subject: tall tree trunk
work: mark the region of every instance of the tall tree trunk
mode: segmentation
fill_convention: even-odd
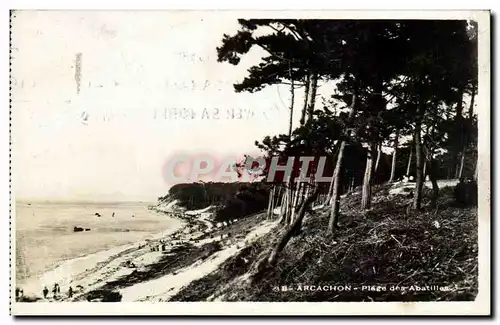
[[[296,204],[296,208],[295,212],[297,213],[298,211],[305,199],[304,200],[304,196],[306,193],[306,189],[308,188],[308,184],[306,183],[301,183],[301,186],[299,192],[298,190],[298,194]],[[319,197],[319,194],[318,195]]]
[[[291,83],[290,89],[291,97],[290,110],[289,129],[289,133],[288,131],[289,137],[291,137],[292,131],[293,121],[294,103],[295,93],[294,84],[294,80],[292,76],[292,72],[291,65],[289,62],[289,76]]]
[[[468,139],[467,134],[465,137],[463,146],[461,154],[460,169],[459,168],[458,178],[462,178],[463,176],[464,164],[468,143]],[[469,114],[469,119],[470,125],[472,125],[473,115],[473,110],[475,98],[475,85],[474,83],[472,90],[471,97],[471,101],[468,114]]]
[[[476,90],[476,86],[477,85],[473,84],[471,96],[471,102],[469,108],[469,113],[468,111],[469,119],[472,120],[473,118],[473,111],[475,100]]]
[[[271,212],[272,203],[274,196],[274,185],[273,187],[269,193],[269,197],[267,213],[267,217],[270,218],[272,217],[272,210]]]
[[[291,224],[292,209],[293,201],[293,185],[291,181],[289,181],[289,186],[287,194],[286,216],[286,217],[285,221],[287,225]]]
[[[463,150],[462,150],[459,169],[458,175],[457,175],[459,179],[463,177],[464,164],[465,160],[466,152],[466,146],[464,146]]]
[[[318,80],[318,74],[319,73],[315,72],[311,75],[311,88],[308,107],[307,110],[307,123],[308,123],[312,122],[316,99]]]
[[[327,194],[327,198],[325,202],[330,201],[332,194],[333,189],[334,177],[332,176]],[[332,151],[333,152],[332,157],[334,157],[335,158],[341,146],[342,140],[343,139],[339,139],[335,145]]]
[[[437,202],[439,195],[439,187],[437,181],[437,172],[436,161],[432,158],[434,157],[429,157],[428,163],[429,165],[429,176],[432,184],[432,188],[431,207],[433,208],[437,207]]]
[[[288,189],[285,183],[285,188],[282,195],[281,199],[280,214],[280,223],[285,223],[286,225],[287,213]]]
[[[422,119],[424,112],[424,107],[422,101],[417,107],[416,119],[414,132],[416,160],[416,181],[414,197],[413,208],[417,210],[421,208],[423,182],[422,174],[423,170],[423,165],[422,138],[421,132],[422,128]]]
[[[337,162],[333,177],[334,178],[333,187],[333,192],[331,200],[332,204],[331,213],[328,228],[328,232],[331,234],[335,228],[337,228],[338,224],[338,220],[340,205],[340,186],[342,170],[343,157],[345,145],[345,141],[342,141],[340,150],[339,154],[337,158]]]
[[[299,233],[302,225],[302,222],[306,212],[310,209],[311,204],[315,201],[319,193],[319,188],[320,187],[316,186],[311,195],[307,197],[307,198],[301,206],[299,211],[297,217],[292,224],[288,226],[286,230],[279,240],[277,245],[271,253],[268,259],[268,263],[273,266],[276,262],[279,254],[283,249],[291,238]]]
[[[478,158],[476,161],[476,166],[475,168],[474,179],[477,183],[478,181],[478,169],[479,165],[478,162]]]
[[[389,182],[394,182],[395,176],[396,165],[397,159],[397,155],[399,136],[399,129],[396,129],[396,132],[394,142],[394,148],[392,156],[391,172]]]
[[[410,147],[410,153],[408,163],[406,174],[407,177],[411,176],[410,175],[411,166],[412,160],[413,151],[414,147],[413,149],[413,144],[411,144]]]
[[[309,183],[307,183],[306,186],[303,187],[303,190],[301,198],[299,205],[300,206],[304,203],[307,197],[309,196],[311,188],[311,184]]]
[[[380,144],[382,143],[378,144],[377,149],[377,158],[376,160],[374,172],[376,173],[378,170],[378,168],[380,160],[382,153],[382,144]]]
[[[273,186],[272,192],[273,192],[272,198],[271,211],[271,219],[274,219],[274,211],[276,204],[277,199],[276,194],[276,186]]]
[[[363,182],[361,209],[365,210],[370,208],[371,202],[371,193],[372,179],[372,175],[374,168],[374,157],[376,150],[376,144],[372,143],[369,148],[367,153],[367,157],[364,177]]]
[[[463,141],[461,131],[461,127],[463,123],[463,99],[465,92],[465,86],[461,86],[460,90],[460,95],[459,100],[456,107],[455,126],[456,131],[455,132],[455,136],[460,137],[461,142]],[[459,173],[459,167],[458,158],[460,150],[460,142],[458,146],[453,145],[452,160],[452,168],[455,178],[457,178]]]
[[[305,84],[304,101],[301,117],[300,121],[300,125],[304,125],[305,123],[306,114],[307,110],[308,102],[310,87],[311,76],[309,72],[308,72],[306,76]]]
[[[345,146],[345,141],[350,135],[350,129],[345,130],[345,139],[340,139],[340,146],[335,169],[333,177],[333,183],[331,203],[332,207],[328,227],[328,233],[332,234],[334,229],[338,227],[338,222],[340,203],[340,183],[341,179],[343,158]],[[348,120],[347,127],[350,128],[351,124],[356,112],[356,105],[357,99],[356,88],[355,90],[352,99]]]
[[[459,164],[457,161],[454,161],[454,165],[455,169],[453,172],[453,178],[458,178],[460,165]],[[458,155],[453,159],[458,160]]]
[[[299,182],[296,187],[295,192],[293,195],[292,205],[291,208],[290,213],[291,211],[291,216],[290,218],[292,224],[295,217],[295,211],[298,204],[299,197],[301,188],[301,183]]]

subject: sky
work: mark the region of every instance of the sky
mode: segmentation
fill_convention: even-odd
[[[259,154],[254,142],[264,137],[288,132],[290,98],[289,85],[272,86],[256,93],[234,93],[233,84],[243,80],[249,67],[259,63],[265,52],[257,48],[252,49],[237,66],[218,62],[216,50],[225,34],[234,34],[238,29],[237,17],[227,12],[147,11],[16,11],[12,20],[11,71],[12,127],[12,163],[13,193],[18,199],[41,200],[124,201],[151,200],[166,194],[172,184],[165,180],[163,170],[167,161],[176,154],[186,154],[196,157],[206,154],[221,160],[229,156],[241,157],[245,154]],[[298,125],[304,90],[298,89],[295,95],[294,126]],[[321,105],[321,98],[333,91],[334,85],[320,82],[316,105]],[[392,149],[385,146],[384,153],[390,153]]]
[[[238,66],[217,62],[216,47],[220,45],[224,33],[233,34],[239,28],[235,17],[208,12],[200,13],[183,12],[71,11],[17,11],[13,20],[12,63],[12,153],[13,193],[20,199],[77,200],[153,200],[165,194],[170,186],[162,175],[162,167],[173,154],[187,152],[191,154],[209,153],[221,157],[258,152],[253,142],[266,136],[287,132],[289,119],[289,86],[273,86],[255,94],[233,92],[233,84],[242,80],[248,67],[257,63],[265,53],[258,49],[252,50]],[[297,107],[304,96],[300,93],[296,95]]]

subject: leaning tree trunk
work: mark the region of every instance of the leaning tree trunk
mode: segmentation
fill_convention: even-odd
[[[309,99],[309,103],[307,109],[307,123],[311,123],[313,119],[313,116],[316,99],[318,80],[318,73],[314,72],[311,77],[311,91]]]
[[[457,175],[459,179],[463,177],[463,172],[465,160],[466,152],[466,147],[465,145],[461,154],[460,165],[458,175]]]
[[[310,86],[310,81],[311,77],[309,71],[306,76],[305,84],[304,101],[304,102],[301,115],[300,124],[300,125],[304,125],[305,123],[306,114],[307,110],[309,94]]]
[[[345,145],[345,141],[342,141],[340,150],[337,158],[337,162],[333,177],[334,178],[333,185],[333,192],[331,200],[332,204],[331,213],[329,221],[328,229],[328,233],[333,233],[333,231],[338,225],[338,220],[340,205],[340,188],[342,169],[343,157]]]
[[[391,172],[389,182],[394,182],[395,176],[396,165],[397,159],[397,153],[399,137],[399,129],[396,129],[396,132],[394,142],[394,150],[392,156]]]
[[[423,181],[422,173],[423,171],[423,165],[422,138],[421,132],[422,128],[423,105],[420,103],[417,108],[416,120],[415,125],[414,136],[415,142],[416,164],[416,181],[413,206],[414,209],[419,209],[421,208]]]
[[[303,219],[305,215],[306,211],[308,211],[311,205],[316,199],[319,193],[319,187],[316,185],[314,190],[310,196],[308,196],[301,206],[299,211],[297,217],[291,225],[289,225],[284,233],[280,238],[277,245],[271,253],[268,259],[268,263],[271,265],[275,265],[279,254],[284,248],[287,244],[291,238],[299,233],[301,228]]]
[[[332,207],[328,227],[328,233],[332,234],[334,229],[338,228],[338,223],[340,203],[340,186],[342,170],[343,159],[345,144],[346,139],[340,139],[340,145],[339,152],[337,157],[337,161],[333,177],[333,183],[331,203]],[[354,118],[356,111],[356,105],[357,97],[356,92],[352,95],[352,99],[347,126],[350,127],[351,122]],[[349,130],[346,130],[345,138],[350,137]]]
[[[410,147],[410,153],[408,163],[406,174],[407,177],[411,176],[410,175],[411,165],[412,161],[413,149],[413,144],[411,144]]]
[[[363,182],[362,194],[361,209],[365,210],[370,208],[371,202],[371,196],[372,176],[374,168],[374,155],[376,151],[376,144],[371,144],[367,154],[367,158],[364,177]]]

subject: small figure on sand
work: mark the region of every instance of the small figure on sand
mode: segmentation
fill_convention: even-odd
[[[112,215],[112,217],[115,217],[115,212],[113,212]]]
[[[95,215],[95,216],[100,217],[101,217],[101,214],[100,214],[96,212]]]
[[[52,293],[53,291],[53,297],[56,298],[57,298],[57,296],[60,291],[60,289],[58,283],[55,283],[53,287]]]
[[[132,215],[132,218],[136,217],[134,216],[136,215]]]
[[[44,298],[47,299],[48,294],[49,290],[48,290],[47,286],[44,286],[43,293]]]
[[[70,286],[68,290],[68,297],[71,298],[72,298],[73,294],[73,290],[71,286]]]

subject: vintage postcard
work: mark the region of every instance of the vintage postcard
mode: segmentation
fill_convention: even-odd
[[[11,232],[11,314],[17,315],[490,315],[490,11],[59,11],[15,10],[11,12]]]

